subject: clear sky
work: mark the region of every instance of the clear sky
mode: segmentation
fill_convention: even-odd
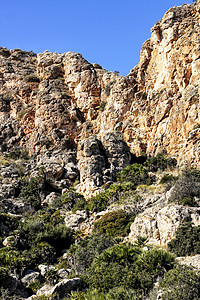
[[[11,49],[18,48],[28,51],[32,50],[37,53],[47,50],[61,53],[71,51],[80,53],[91,63],[98,63],[104,68],[110,71],[119,71],[121,75],[127,75],[132,68],[138,63],[139,59],[140,49],[144,41],[150,37],[150,30],[157,21],[162,18],[165,12],[172,6],[178,6],[184,3],[192,4],[193,0],[145,0],[141,1],[127,0],[52,0],[36,0],[32,1],[22,0],[10,0],[6,1],[0,0],[0,46]]]

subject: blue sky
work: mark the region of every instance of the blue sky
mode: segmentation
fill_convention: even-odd
[[[0,46],[11,49],[18,48],[29,51],[32,50],[37,53],[47,50],[61,53],[69,51],[78,52],[91,63],[96,62],[109,71],[119,71],[121,75],[127,75],[132,68],[138,63],[139,59],[140,49],[144,41],[150,37],[150,30],[157,21],[162,18],[164,14],[170,7],[180,5],[184,3],[192,3],[192,0],[145,0],[141,1],[127,0],[75,0],[77,1],[69,0],[36,0],[32,1],[22,0],[10,0],[6,1],[0,0]]]

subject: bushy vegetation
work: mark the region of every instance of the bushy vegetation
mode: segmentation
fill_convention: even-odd
[[[191,255],[200,254],[200,241],[199,236],[200,238],[200,226],[192,226],[191,222],[188,222],[179,227],[176,233],[176,238],[172,240],[168,243],[168,246],[169,250],[176,254],[178,256],[184,256]]]
[[[135,187],[140,184],[150,184],[152,183],[152,179],[149,176],[148,171],[146,167],[140,164],[135,163],[125,168],[120,172],[117,175],[117,180],[121,182],[128,182],[132,183]]]
[[[23,178],[21,181],[21,188],[20,197],[22,197],[27,203],[31,205],[36,209],[37,209],[41,208],[42,194],[42,189],[44,182],[42,175],[37,177],[27,178]]]
[[[104,251],[98,256],[94,260],[85,277],[85,281],[89,284],[90,288],[95,288],[107,294],[112,288],[122,287],[125,289],[134,289],[138,296],[146,295],[153,286],[155,279],[159,276],[163,276],[166,271],[174,267],[174,258],[171,254],[161,250],[152,249],[148,251],[142,251],[138,245],[122,244],[117,244]]]
[[[0,248],[0,265],[5,268],[9,268],[10,272],[16,272],[21,275],[26,268],[37,268],[38,264],[45,263],[49,264],[57,262],[57,258],[61,255],[63,249],[69,248],[74,241],[74,235],[72,230],[64,225],[63,219],[56,210],[40,210],[32,216],[26,217],[23,223],[18,220],[13,221],[11,218],[11,222],[9,225],[9,230],[15,235],[12,237],[17,237],[17,242],[11,247],[6,247]],[[8,217],[2,213],[1,218],[5,219],[5,225],[8,221]],[[15,233],[17,227],[17,235]]]
[[[24,269],[27,263],[27,261],[25,257],[22,257],[20,251],[14,248],[10,247],[2,247],[4,248],[0,248],[0,265],[3,267],[8,269],[9,271],[14,272],[21,273]]]
[[[175,167],[176,163],[177,162],[173,159],[162,153],[160,153],[155,156],[156,157],[151,157],[147,158],[146,162],[144,164],[148,170],[148,171],[155,172],[159,170],[163,171],[167,169],[167,168],[171,169]]]
[[[52,191],[57,191],[54,187],[51,181],[51,180],[46,179],[45,173],[41,172],[41,173],[42,174],[35,177],[28,178],[30,177],[25,177],[21,178],[20,185],[19,190],[20,188],[20,192],[19,196],[23,198],[30,205],[37,210],[41,209],[41,204],[43,197]]]
[[[89,235],[78,243],[77,245],[72,245],[68,253],[71,266],[74,269],[75,273],[81,274],[82,273],[86,271],[86,269],[90,267],[95,257],[102,253],[104,250],[114,245],[114,240],[107,237],[106,236],[95,233],[90,235]]]
[[[135,218],[135,216],[122,210],[117,210],[119,211],[114,211],[107,213],[103,216],[97,221],[95,222],[94,226],[94,230],[100,234],[102,234],[109,237],[124,236],[128,234],[130,230],[130,226],[133,222]]]
[[[167,184],[165,183],[170,184],[174,184],[178,178],[172,175],[173,174],[166,173],[168,174],[164,174],[159,183],[162,184]]]
[[[0,212],[0,237],[3,238],[4,238],[9,235],[12,234],[13,231],[17,230],[20,224],[21,217],[17,216],[13,216],[5,213],[4,212]]]
[[[81,194],[77,193],[74,189],[70,188],[69,191],[65,192],[60,198],[55,201],[54,206],[58,208],[62,208],[61,207],[69,211],[75,212],[78,210],[87,210],[87,203],[85,199]]]
[[[183,299],[192,300],[196,300],[200,299],[200,276],[198,273],[191,269],[187,267],[183,266],[177,266],[177,267],[169,271],[165,274],[164,279],[161,285],[162,289],[162,299],[165,300]]]
[[[64,219],[56,212],[46,211],[48,212],[43,212],[38,212],[38,214],[35,214],[34,219],[31,217],[24,222],[19,234],[21,239],[26,241],[24,246],[22,243],[21,247],[30,248],[37,245],[37,244],[42,242],[47,243],[53,247],[56,251],[58,255],[62,249],[67,249],[72,244],[73,240],[73,233],[71,229],[66,227],[63,223],[64,223]]]

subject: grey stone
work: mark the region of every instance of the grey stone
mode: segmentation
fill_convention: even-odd
[[[30,284],[31,283],[37,281],[35,280],[40,280],[40,273],[38,272],[36,272],[32,270],[28,270],[25,275],[21,280],[21,281],[27,288]]]

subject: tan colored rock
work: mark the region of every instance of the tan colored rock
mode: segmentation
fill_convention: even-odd
[[[171,239],[175,238],[175,234],[178,228],[183,222],[190,221],[197,227],[200,223],[200,208],[196,208],[186,207],[178,205],[168,205],[160,209],[160,207],[155,207],[148,208],[138,215],[135,219],[134,223],[132,224],[130,229],[131,231],[129,235],[129,240],[133,243],[138,239],[136,238],[140,236],[147,237],[149,243],[153,244],[162,245],[166,245]]]
[[[198,254],[194,256],[178,257],[177,258],[177,259],[179,263],[179,264],[184,265],[191,267],[195,267],[193,268],[200,270],[200,255]]]

